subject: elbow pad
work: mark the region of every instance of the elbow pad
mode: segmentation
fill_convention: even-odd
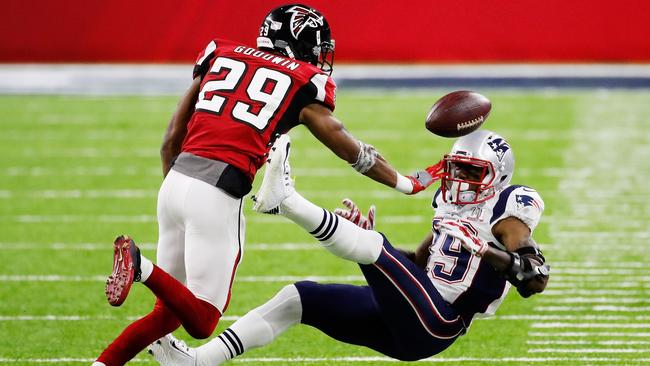
[[[376,159],[379,154],[372,145],[366,144],[360,141],[358,141],[360,149],[355,163],[350,164],[352,168],[362,174],[364,174],[369,170],[375,165]]]

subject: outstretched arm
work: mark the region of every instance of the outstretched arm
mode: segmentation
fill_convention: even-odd
[[[545,289],[549,274],[549,268],[545,263],[545,259],[539,250],[536,243],[530,236],[530,229],[516,217],[509,217],[497,223],[492,229],[494,236],[506,246],[507,251],[491,247],[487,243],[471,232],[459,220],[445,220],[440,223],[440,229],[461,240],[464,247],[475,255],[480,256],[493,266],[495,270],[503,274],[508,281],[512,283],[523,297],[528,297]]]
[[[162,165],[163,175],[166,176],[171,168],[170,164],[173,158],[177,156],[180,152],[182,143],[187,133],[187,126],[194,111],[194,106],[198,96],[201,80],[201,76],[195,78],[190,86],[178,103],[177,108],[170,121],[167,128],[160,151]]]
[[[300,121],[307,126],[313,135],[339,157],[349,163],[354,169],[376,181],[407,194],[413,194],[423,190],[435,181],[436,177],[426,170],[420,172],[414,177],[405,177],[400,174],[370,145],[365,144],[355,138],[346,130],[341,122],[334,116],[329,108],[319,104],[311,104],[303,108],[300,114]],[[440,166],[432,166],[429,170],[436,173],[440,170]]]

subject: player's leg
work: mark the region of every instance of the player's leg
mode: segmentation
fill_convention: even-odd
[[[122,365],[134,357],[147,346],[159,338],[173,331],[179,327],[180,323],[170,308],[166,307],[158,298],[152,312],[128,326],[104,351],[97,360],[108,366]],[[158,202],[158,213],[159,235],[157,254],[157,262],[160,267],[180,281],[185,282],[184,253],[184,239],[185,233],[183,225],[173,211],[172,206],[173,201],[170,196],[175,189],[180,189],[179,184],[172,176],[164,182],[159,193]],[[118,260],[121,255],[123,261],[129,258],[141,261],[141,279],[147,281],[153,270],[153,265],[143,256],[124,251],[118,254]],[[124,244],[131,246],[132,241],[118,240],[116,244],[121,251]],[[112,294],[119,298],[118,292]],[[137,247],[131,247],[134,251]],[[122,267],[118,262],[118,268]]]
[[[187,276],[187,287],[199,301],[204,310],[201,314],[198,310],[191,310],[195,319],[190,323],[183,322],[185,329],[196,338],[206,338],[211,335],[221,315],[227,309],[231,294],[231,289],[237,268],[242,258],[245,233],[245,222],[243,214],[243,199],[233,197],[221,190],[195,178],[185,200],[184,213],[186,234],[185,239],[185,264]]]
[[[392,332],[403,335],[400,339],[401,359],[412,360],[429,357],[444,350],[459,336],[465,332],[466,326],[464,321],[448,302],[444,300],[423,270],[397,250],[386,240],[383,245],[382,252],[375,263],[360,266],[377,302],[378,307],[382,315]]]
[[[241,199],[233,198],[220,189],[199,180],[172,170],[167,177],[174,176],[179,182],[170,202],[184,229],[184,266],[186,274],[187,287],[177,281],[161,269],[156,267],[145,284],[171,309],[189,334],[196,338],[207,338],[215,328],[222,313],[225,309],[230,296],[230,288],[237,265],[241,257],[241,244],[245,225],[241,210]]]
[[[181,341],[169,336],[153,344],[150,348],[151,353],[161,365],[176,365],[180,366],[189,365],[218,365],[239,355],[245,351],[266,345],[271,342],[291,326],[300,322],[302,311],[299,293],[294,285],[288,285],[283,288],[271,299],[262,305],[250,311],[240,318],[221,334],[207,343],[197,348],[189,348]]]
[[[339,257],[359,263],[371,263],[375,261],[381,252],[383,237],[377,232],[362,229],[330,212],[313,204],[295,191],[290,175],[289,155],[290,147],[290,141],[288,135],[282,135],[275,143],[270,155],[261,187],[255,197],[256,203],[254,207],[257,211],[269,213],[278,213],[290,219],[302,227],[322,243],[324,248]]]
[[[301,322],[319,329],[333,338],[343,342],[369,347],[390,356],[397,354],[396,342],[383,321],[377,308],[372,293],[368,287],[332,284],[323,285],[309,281],[303,281],[285,287],[273,298],[261,306],[249,312],[234,323],[220,335],[209,342],[195,349],[187,348],[182,341],[172,339],[152,345],[152,353],[161,365],[196,365],[201,366],[218,365],[239,355],[244,352],[270,343],[291,326]]]

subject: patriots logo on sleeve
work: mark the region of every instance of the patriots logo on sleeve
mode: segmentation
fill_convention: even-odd
[[[290,29],[291,33],[296,40],[301,32],[307,27],[316,28],[324,24],[323,16],[320,16],[310,9],[302,6],[295,6],[290,9],[286,11],[289,13],[292,13],[290,21]]]
[[[516,199],[517,209],[523,209],[524,207],[531,206],[536,208],[541,211],[541,206],[539,202],[532,197],[527,195],[516,195]]]

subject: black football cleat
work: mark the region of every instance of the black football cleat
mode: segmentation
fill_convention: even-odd
[[[140,261],[140,251],[133,240],[128,235],[119,235],[114,242],[114,256],[113,271],[106,281],[105,294],[110,305],[115,306],[120,306],[126,299],[134,281],[139,281],[141,276]]]

